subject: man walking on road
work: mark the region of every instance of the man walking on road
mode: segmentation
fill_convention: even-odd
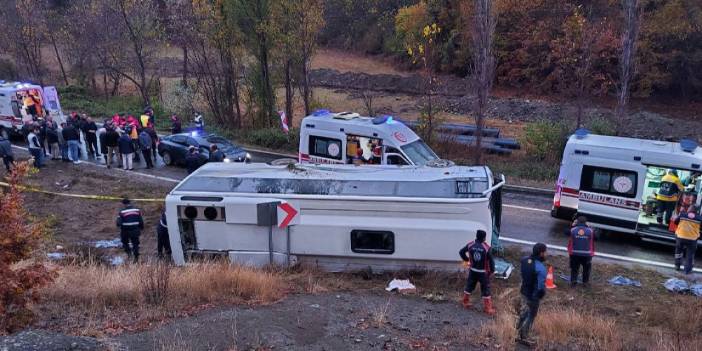
[[[546,292],[545,283],[547,272],[543,263],[546,258],[546,245],[542,243],[537,243],[533,247],[531,256],[526,257],[521,260],[521,272],[522,280],[520,292],[522,296],[520,315],[517,325],[518,335],[518,341],[523,344],[530,346],[535,345],[535,340],[529,336],[532,325],[538,313],[540,301],[545,295]]]
[[[116,221],[117,227],[120,227],[120,236],[123,247],[128,257],[133,258],[133,262],[137,264],[139,257],[139,239],[141,231],[144,227],[144,221],[140,210],[132,206],[130,200],[125,198],[121,201],[124,206],[120,211]]]
[[[152,141],[151,137],[145,127],[139,135],[139,141],[143,157],[146,163],[146,168],[149,169],[153,168],[153,164],[151,156],[152,148]]]
[[[11,172],[12,166],[13,168],[14,158],[11,142],[7,139],[0,135],[0,157],[2,157],[4,165],[8,173]]]
[[[478,230],[476,234],[476,239],[468,244],[459,251],[460,257],[470,265],[462,302],[464,307],[469,309],[472,305],[470,301],[470,296],[475,289],[477,284],[480,284],[482,298],[483,300],[484,312],[489,315],[493,315],[495,311],[492,303],[490,287],[490,278],[495,269],[494,261],[490,251],[490,246],[485,242],[486,236],[486,232],[482,230]]]
[[[568,251],[571,271],[570,282],[571,287],[576,287],[578,275],[581,266],[583,271],[582,276],[582,281],[584,286],[588,286],[591,269],[591,261],[595,253],[594,248],[594,230],[587,225],[587,220],[585,216],[579,216],[570,231],[570,238],[568,244]]]
[[[675,262],[675,269],[679,271],[685,257],[684,268],[685,275],[692,273],[694,262],[694,258],[697,248],[697,241],[702,230],[702,217],[697,211],[694,205],[691,205],[685,213],[681,213],[674,221],[677,225],[676,233]]]

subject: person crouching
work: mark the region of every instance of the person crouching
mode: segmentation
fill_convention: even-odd
[[[495,266],[493,258],[490,252],[490,246],[485,242],[486,236],[486,232],[482,230],[478,230],[476,234],[476,240],[469,243],[459,251],[459,255],[464,261],[468,261],[470,265],[462,303],[465,308],[469,308],[472,306],[470,297],[479,282],[483,301],[484,312],[490,315],[494,315],[495,311],[493,307],[490,289],[490,278],[495,270]]]

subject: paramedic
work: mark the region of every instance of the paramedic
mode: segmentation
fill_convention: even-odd
[[[591,262],[594,255],[594,232],[592,228],[587,225],[587,220],[585,216],[578,216],[573,226],[570,231],[570,238],[568,244],[568,250],[571,272],[571,287],[575,287],[581,265],[583,270],[582,277],[582,283],[588,287],[591,268]]]
[[[677,217],[674,220],[677,227],[675,232],[676,236],[675,257],[675,269],[679,270],[682,263],[683,257],[685,257],[684,270],[684,274],[692,274],[693,262],[697,247],[697,241],[700,237],[702,217],[698,214],[694,204],[687,209],[686,213],[682,213]]]
[[[157,249],[158,257],[161,259],[171,256],[171,250],[168,233],[167,222],[165,211],[162,212],[160,220],[157,226]],[[164,251],[167,256],[164,256]]]
[[[522,296],[521,309],[517,326],[519,342],[529,345],[533,345],[535,341],[529,337],[531,327],[538,313],[540,301],[546,294],[545,283],[547,272],[543,263],[546,258],[546,245],[542,243],[537,243],[533,247],[531,256],[526,257],[521,260],[521,272],[522,280],[520,292]]]
[[[680,193],[684,188],[677,174],[677,171],[672,169],[667,171],[667,174],[662,178],[659,190],[656,196],[659,206],[657,220],[659,224],[663,224],[667,226],[669,223],[676,206]]]
[[[492,303],[490,288],[490,276],[495,272],[495,266],[493,258],[490,252],[490,246],[485,242],[486,236],[486,232],[478,229],[475,241],[470,242],[459,251],[460,257],[465,261],[469,262],[470,267],[462,301],[464,308],[470,308],[472,305],[470,301],[470,297],[478,282],[481,288],[481,293],[483,300],[484,312],[490,315],[495,313]]]
[[[12,150],[12,146],[9,140],[5,138],[0,134],[0,157],[2,157],[5,167],[8,173],[10,172],[13,165],[14,159],[13,151]]]
[[[120,236],[123,247],[129,258],[133,258],[134,263],[138,263],[139,253],[139,237],[144,226],[143,218],[139,209],[132,206],[130,200],[125,198],[122,201],[124,208],[120,211],[116,221],[117,227],[120,227]]]

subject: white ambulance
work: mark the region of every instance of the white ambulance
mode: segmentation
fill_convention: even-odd
[[[641,237],[669,240],[674,238],[674,234],[667,225],[657,223],[657,203],[655,198],[661,179],[668,170],[675,170],[685,187],[685,195],[681,196],[681,201],[691,202],[699,206],[702,196],[702,149],[694,141],[684,140],[679,143],[597,135],[590,134],[585,130],[579,130],[569,138],[565,147],[551,213],[555,217],[570,220],[577,214],[585,215],[591,225],[604,230],[634,234]]]
[[[41,86],[27,83],[7,82],[0,80],[0,135],[7,137],[11,134],[20,134],[23,125],[39,119],[45,118],[50,115],[57,123],[61,123],[65,121],[60,105],[56,88],[50,86],[42,88]]]
[[[356,113],[348,112],[335,113],[325,110],[320,110],[304,118],[301,123],[299,154],[299,163],[332,164],[342,164],[411,165],[420,166],[430,162],[439,158],[420,137],[404,124],[390,116],[385,116],[373,118],[363,117]]]

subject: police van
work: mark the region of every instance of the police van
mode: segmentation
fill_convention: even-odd
[[[640,237],[668,240],[674,239],[674,234],[666,223],[659,223],[657,219],[657,205],[656,195],[661,186],[661,179],[670,171],[676,172],[685,188],[677,207],[695,205],[699,210],[702,199],[702,149],[693,141],[670,142],[588,134],[586,130],[581,129],[569,138],[564,151],[551,212],[553,217],[572,220],[576,214],[585,215],[592,226],[603,230],[634,234]]]
[[[23,126],[39,119],[43,119],[51,115],[56,123],[61,123],[65,121],[60,105],[56,88],[51,86],[45,87],[27,83],[11,82],[7,82],[0,80],[0,135],[7,137],[11,134],[20,134]]]
[[[403,123],[390,116],[384,116],[375,118],[363,117],[356,113],[348,112],[335,113],[325,110],[320,110],[304,118],[301,123],[300,139],[298,161],[302,163],[329,164],[348,164],[363,165],[367,164],[382,165],[409,165],[420,166],[434,160],[438,160],[438,156],[434,152],[422,139]]]

